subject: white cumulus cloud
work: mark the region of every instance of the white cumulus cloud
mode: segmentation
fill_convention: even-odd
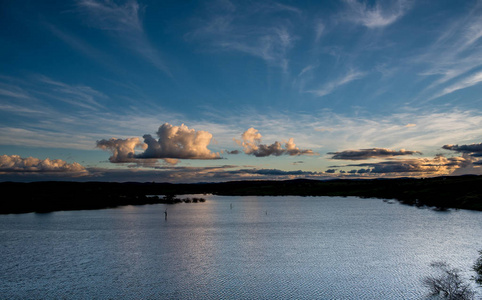
[[[141,142],[139,138],[135,137],[136,138],[132,138],[122,139],[112,138],[108,140],[104,139],[97,142],[97,147],[103,150],[112,152],[112,155],[109,159],[110,162],[115,163],[130,162],[134,161],[135,157],[134,158],[136,148],[145,149],[146,145]]]
[[[176,126],[166,123],[159,127],[157,134],[158,140],[148,133],[143,136],[145,142],[141,142],[139,138],[118,139],[112,138],[108,140],[103,140],[97,141],[97,147],[106,151],[110,151],[112,155],[109,159],[112,163],[128,162],[132,162],[138,159],[163,159],[170,164],[177,163],[177,159],[220,159],[219,153],[214,153],[206,147],[210,144],[212,138],[212,134],[206,131],[197,131],[193,129],[189,129],[186,125]],[[136,148],[145,150],[139,154],[135,152]]]

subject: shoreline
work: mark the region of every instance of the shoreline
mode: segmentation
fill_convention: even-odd
[[[200,194],[208,194],[230,196],[355,196],[363,198],[393,199],[408,205],[432,207],[439,210],[444,210],[452,208],[482,211],[482,176],[467,175],[465,176],[450,176],[418,179],[412,178],[384,179],[338,179],[326,181],[303,179],[299,179],[283,181],[240,181],[213,183],[181,184],[161,183],[143,183],[127,182],[123,183],[107,182],[77,182],[59,181],[23,183],[19,182],[0,182],[0,187],[4,195],[14,195],[9,197],[4,197],[0,202],[0,214],[39,212],[43,213],[56,211],[112,208],[127,205],[163,204],[175,204],[166,197],[162,198],[149,197],[149,195],[166,195],[170,197],[177,195]]]

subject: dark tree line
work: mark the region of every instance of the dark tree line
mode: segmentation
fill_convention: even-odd
[[[5,196],[0,199],[0,213],[11,213],[42,212],[60,210],[95,209],[113,207],[124,205],[136,205],[162,203],[162,198],[147,197],[151,195],[176,195],[195,194],[275,196],[289,195],[306,196],[352,196],[376,198],[393,199],[409,205],[434,207],[443,210],[450,208],[478,210],[482,211],[482,176],[455,176],[420,179],[406,178],[395,179],[331,180],[326,181],[301,179],[284,181],[245,181],[193,184],[143,183],[129,182],[125,183],[105,182],[34,182],[30,183],[8,182],[0,182],[0,188]]]

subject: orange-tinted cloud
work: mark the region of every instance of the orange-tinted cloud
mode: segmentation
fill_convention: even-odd
[[[86,169],[80,164],[75,162],[70,164],[62,160],[58,159],[51,159],[47,158],[43,160],[37,158],[31,157],[23,158],[17,155],[2,155],[0,158],[0,172],[3,173],[36,172],[40,173],[45,172],[52,172],[75,173],[82,174],[84,175],[88,173]]]
[[[139,138],[118,139],[112,138],[109,140],[103,140],[97,141],[97,147],[106,151],[110,151],[112,155],[109,159],[112,163],[128,162],[132,162],[138,159],[164,159],[171,164],[175,162],[175,159],[220,159],[219,153],[213,153],[207,147],[212,139],[212,134],[206,131],[197,131],[193,129],[189,129],[186,125],[176,126],[166,123],[159,127],[157,133],[158,139],[157,140],[149,134],[143,135],[144,143],[140,142]],[[135,153],[136,148],[145,150],[140,153]]]
[[[474,163],[474,159],[469,156],[453,157],[448,158],[441,155],[437,155],[432,159],[428,158],[410,159],[400,160],[402,159],[395,159],[387,161],[374,163],[351,164],[346,166],[372,168],[368,170],[365,169],[363,172],[358,172],[361,170],[352,170],[352,173],[390,174],[401,173],[408,175],[412,173],[419,176],[448,175],[457,169],[467,167]]]
[[[285,155],[295,156],[304,155],[315,155],[316,153],[309,149],[304,150],[297,147],[294,142],[294,138],[291,138],[285,143],[284,148],[280,142],[276,141],[270,145],[260,143],[262,135],[255,128],[250,128],[242,134],[242,141],[234,139],[238,145],[243,147],[244,153],[258,157],[264,157],[272,155],[276,156]]]
[[[139,138],[135,138],[120,139],[112,138],[108,140],[102,139],[104,140],[97,141],[97,147],[103,150],[109,151],[113,154],[109,158],[109,162],[116,163],[131,162],[135,160],[135,148],[141,149],[146,148],[146,145],[141,142]]]

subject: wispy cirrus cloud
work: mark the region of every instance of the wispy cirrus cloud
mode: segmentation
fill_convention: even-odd
[[[131,0],[122,5],[116,3],[112,1],[84,0],[79,0],[77,3],[78,12],[85,17],[86,23],[91,26],[108,32],[120,40],[124,45],[140,55],[155,67],[170,76],[172,76],[168,67],[163,59],[161,59],[159,51],[153,47],[146,36],[140,15],[142,8],[136,0]],[[71,43],[76,41],[68,41]]]
[[[316,68],[316,66],[314,65],[308,65],[302,69],[298,75],[298,77],[302,76],[306,73]]]
[[[110,104],[111,97],[87,85],[68,83],[42,75],[32,75],[26,80],[15,78],[2,77],[3,82],[0,87],[5,92],[0,94],[0,120],[0,144],[21,146],[67,148],[89,150],[94,149],[95,141],[103,138],[106,134],[111,136],[126,137],[159,122],[159,117],[174,123],[180,119],[182,119],[178,113],[166,112],[158,106],[145,103],[140,108],[131,106],[113,108]],[[17,118],[19,122],[11,123],[10,118]],[[149,114],[155,110],[156,114]]]
[[[225,149],[229,149],[233,136],[238,136],[239,128],[246,128],[253,127],[263,134],[263,140],[277,140],[281,132],[284,136],[295,137],[296,143],[317,152],[332,152],[341,149],[370,149],[376,147],[394,149],[414,149],[429,155],[436,154],[441,145],[456,141],[460,143],[470,143],[475,142],[473,137],[482,136],[482,116],[480,110],[464,110],[455,108],[433,107],[416,108],[410,107],[400,107],[399,111],[388,114],[377,114],[367,111],[344,113],[323,110],[306,113],[267,110],[259,111],[252,109],[242,109],[234,112],[211,110],[205,115],[206,121],[195,122],[196,127],[200,127],[208,129]],[[218,124],[230,124],[221,126]]]
[[[49,78],[43,75],[34,75],[29,77],[29,81],[21,80],[14,78],[4,78],[5,82],[0,84],[0,99],[6,103],[10,103],[11,108],[20,104],[32,109],[36,104],[38,108],[41,104],[44,109],[48,109],[42,99],[53,99],[79,107],[91,110],[98,110],[104,107],[101,100],[109,99],[105,94],[90,87],[85,85],[70,84]]]
[[[455,109],[447,112],[436,109],[420,109],[391,114],[386,116],[380,115],[376,116],[363,114],[353,117],[327,112],[318,116],[318,120],[312,120],[313,127],[324,131],[317,131],[318,140],[323,142],[324,147],[343,149],[362,149],[376,146],[393,149],[401,149],[410,147],[426,153],[435,151],[442,145],[455,141],[472,141],[474,136],[480,136],[482,132],[482,118],[478,111],[465,111]],[[408,124],[417,124],[417,126],[405,126]],[[322,130],[328,128],[330,130]]]
[[[185,34],[185,38],[189,41],[198,41],[206,43],[210,48],[219,51],[233,51],[247,54],[252,56],[261,58],[269,64],[280,67],[286,72],[289,66],[289,61],[288,54],[294,43],[297,38],[292,31],[292,22],[290,18],[293,16],[298,17],[302,13],[298,8],[273,2],[264,3],[260,2],[256,2],[237,6],[233,3],[224,1],[221,6],[219,2],[210,3],[207,16],[198,22],[197,28]],[[290,16],[280,16],[286,13],[290,14]],[[273,16],[278,16],[278,18],[273,18]]]
[[[89,88],[76,90],[76,86],[58,80],[38,76],[27,83],[16,81],[11,84],[4,77],[3,89],[23,95],[28,95],[29,99],[1,97],[3,104],[2,113],[3,119],[0,123],[0,144],[7,145],[66,148],[90,150],[95,149],[95,141],[111,137],[126,139],[145,132],[145,128],[152,128],[153,124],[159,124],[160,119],[172,124],[181,124],[183,120],[190,119],[190,127],[201,128],[211,133],[216,142],[210,144],[209,148],[216,152],[233,147],[233,137],[239,137],[239,129],[254,127],[263,133],[263,140],[277,141],[281,133],[286,137],[295,137],[296,145],[303,145],[303,149],[311,149],[315,152],[333,152],[339,149],[369,149],[376,147],[395,149],[412,148],[432,155],[443,145],[452,143],[467,144],[474,143],[474,136],[482,136],[482,117],[479,110],[461,110],[451,107],[448,111],[442,108],[406,109],[401,108],[399,112],[386,115],[366,113],[351,114],[336,113],[328,110],[312,112],[308,114],[294,112],[270,111],[258,111],[248,108],[234,111],[223,111],[210,107],[191,117],[180,113],[174,113],[160,106],[133,106],[117,109],[108,109],[110,95],[98,95]],[[86,102],[92,109],[69,103],[74,109],[65,114],[64,107],[50,105],[51,101],[45,98],[61,99],[70,95],[70,102],[76,94],[63,93],[63,88],[86,92],[85,97],[90,97],[104,108],[96,109],[97,105]],[[21,123],[13,124],[8,122],[6,118],[12,115],[20,116]],[[79,96],[77,101],[82,101]]]
[[[482,82],[482,72],[479,72],[459,80],[455,83],[445,88],[439,93],[432,97],[432,99],[440,97],[454,92],[463,89],[479,84]]]
[[[37,77],[40,82],[48,86],[49,92],[41,92],[37,89],[37,93],[41,93],[50,98],[58,100],[72,105],[91,110],[97,110],[105,108],[98,100],[101,99],[108,99],[108,97],[103,93],[92,88],[92,87],[84,85],[73,85],[51,79],[51,78],[42,75]]]
[[[432,94],[429,101],[451,93],[455,91],[471,87],[480,82],[480,69],[482,66],[482,57],[480,47],[480,43],[482,36],[482,22],[480,15],[482,12],[482,2],[475,2],[468,14],[465,14],[455,19],[448,19],[444,29],[434,42],[422,53],[413,59],[413,63],[427,66],[419,75],[435,77],[433,81],[423,92]]]
[[[127,1],[124,5],[119,5],[112,1],[84,0],[79,0],[78,5],[79,9],[86,12],[89,17],[88,21],[90,24],[105,30],[111,30],[127,32],[133,31],[134,32],[140,32],[143,30],[141,20],[140,22],[139,13],[140,7],[136,0]]]
[[[0,93],[0,97],[5,98],[9,98],[26,99],[30,98],[30,96],[22,90],[17,87],[13,86],[8,86],[8,87],[4,84],[0,84]]]
[[[74,33],[66,31],[64,28],[61,28],[49,23],[45,23],[46,27],[52,32],[52,34],[68,45],[73,49],[78,52],[94,60],[99,64],[106,66],[108,68],[112,68],[116,69],[119,67],[113,61],[112,57],[99,49],[98,47],[94,47],[85,40],[75,35]]]
[[[390,25],[400,19],[410,7],[409,2],[404,0],[388,1],[384,1],[376,2],[372,5],[367,4],[367,2],[362,2],[355,0],[345,0],[346,10],[344,13],[344,19],[347,21],[359,24],[371,29],[376,28],[381,28]]]
[[[309,93],[314,95],[318,97],[322,97],[332,93],[334,91],[342,86],[347,84],[351,82],[362,78],[366,76],[367,74],[366,73],[354,70],[350,70],[343,76],[333,81],[328,82],[321,86],[320,88],[316,89],[307,90],[306,93]]]
[[[320,40],[322,36],[325,31],[325,27],[326,28],[322,20],[317,19],[314,23],[315,38],[315,42],[318,43]]]

